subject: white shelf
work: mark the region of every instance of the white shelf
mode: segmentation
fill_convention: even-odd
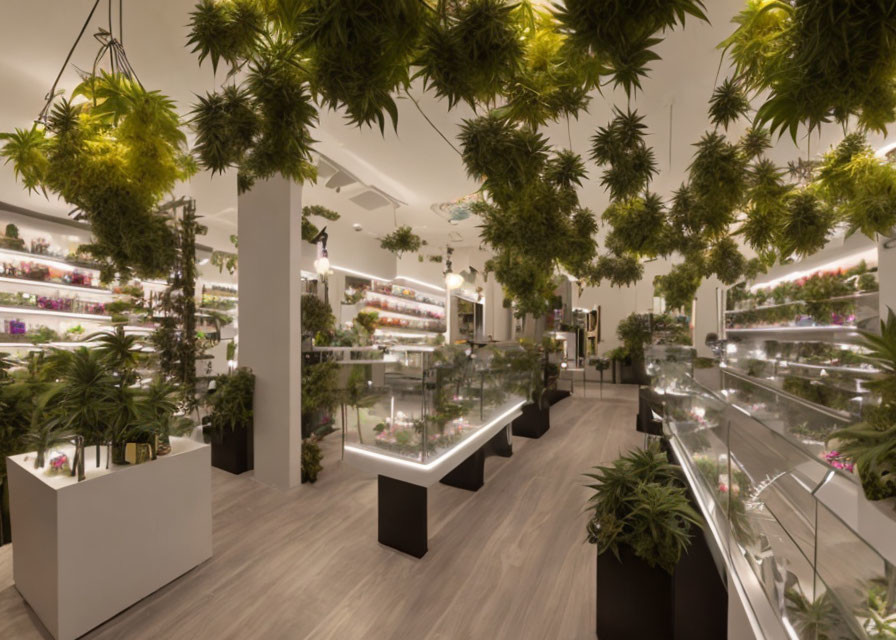
[[[839,301],[880,295],[878,291],[872,291],[870,292],[863,292],[841,296],[832,297],[827,299],[806,301],[804,300],[797,300],[785,303],[768,305],[763,305],[747,309],[742,309],[726,310],[724,314],[737,314],[791,306],[804,305],[809,302],[814,303],[821,303]]]
[[[367,305],[364,309],[369,312],[369,311],[376,312],[380,315],[386,317],[393,317],[418,321],[433,322],[440,322],[444,323],[444,317],[440,318],[425,317],[401,312],[382,309]]]
[[[113,292],[109,290],[92,287],[82,286],[20,278],[13,278],[4,276],[0,276],[0,283],[5,283],[17,285],[19,287],[28,287],[32,286],[37,287],[69,291],[75,291],[84,294],[106,296],[114,296]]]
[[[17,259],[26,260],[39,264],[71,272],[76,270],[85,271],[90,271],[96,273],[100,272],[100,268],[70,262],[64,258],[57,257],[4,248],[0,248],[0,257],[5,256],[10,256]]]
[[[0,307],[0,314],[23,316],[50,316],[62,318],[85,320],[92,320],[98,322],[111,322],[112,318],[105,315],[67,312],[35,308],[35,309],[21,307]]]
[[[757,327],[749,328],[732,328],[726,329],[726,334],[743,335],[753,334],[808,335],[815,334],[829,336],[829,335],[846,336],[858,336],[860,330],[855,327],[851,327],[835,325],[812,325],[808,326]]]
[[[820,365],[804,363],[798,363],[786,361],[774,360],[769,360],[766,362],[776,362],[782,366],[804,368],[818,370],[823,370],[831,372],[857,373],[873,375],[882,373],[879,369],[872,368],[868,368]],[[786,364],[781,363],[786,362]]]
[[[392,294],[389,294],[377,291],[367,290],[364,295],[368,295],[397,300],[410,304],[434,308],[444,313],[446,308],[444,304],[431,303]]]

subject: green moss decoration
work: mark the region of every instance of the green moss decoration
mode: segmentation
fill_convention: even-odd
[[[2,134],[4,145],[0,154],[12,163],[17,177],[27,189],[53,193],[80,210],[78,216],[90,224],[94,242],[84,248],[103,266],[103,275],[108,281],[117,271],[124,280],[136,275],[147,278],[165,278],[175,261],[173,233],[167,216],[157,213],[157,208],[179,180],[188,178],[196,168],[186,153],[184,135],[173,103],[159,92],[147,90],[124,75],[105,73],[88,77],[73,91],[72,100],[61,99],[53,107],[45,125],[36,124],[31,129]]]
[[[503,90],[522,69],[524,52],[519,8],[502,0],[468,0],[464,2],[439,2],[439,16],[428,23],[422,40],[420,56],[417,60],[425,85],[434,89],[437,96],[447,98],[449,109],[462,101],[475,108],[479,105],[493,105]]]
[[[853,115],[861,128],[883,132],[896,117],[896,42],[890,36],[896,21],[889,2],[843,2],[839,0],[817,0],[793,3],[765,0],[748,0],[746,8],[734,20],[737,30],[719,46],[727,49],[733,59],[739,80],[751,91],[767,93],[767,97],[756,114],[759,124],[769,123],[772,132],[789,130],[795,141],[800,124],[812,130],[831,120],[844,123]]]
[[[410,226],[405,225],[399,227],[393,232],[387,235],[380,240],[380,247],[384,250],[396,254],[399,258],[405,253],[409,253],[417,251],[427,244],[427,242],[414,233]]]
[[[602,185],[607,188],[613,200],[623,200],[635,197],[644,192],[657,169],[653,151],[646,143],[646,126],[643,122],[644,118],[636,112],[628,111],[624,113],[616,109],[616,118],[605,127],[600,128],[592,138],[591,158],[600,165],[609,165],[602,178]]]
[[[640,79],[646,76],[649,70],[648,65],[660,57],[652,49],[663,40],[659,35],[678,26],[684,26],[687,15],[705,21],[704,4],[699,0],[672,0],[659,3],[652,0],[604,0],[600,2],[589,0],[563,0],[555,4],[555,16],[561,31],[568,39],[568,45],[575,50],[594,56],[606,64],[616,86],[622,86],[628,95],[640,88]]]
[[[726,131],[731,123],[746,115],[750,109],[750,104],[741,86],[730,78],[726,78],[724,82],[714,89],[710,102],[709,115],[710,121],[716,126],[722,126]]]

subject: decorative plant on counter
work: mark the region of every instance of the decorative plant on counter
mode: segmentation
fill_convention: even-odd
[[[373,390],[372,385],[365,374],[364,367],[354,365],[348,377],[346,386],[342,392],[342,402],[355,410],[356,414],[356,425],[360,442],[364,441],[361,432],[361,409],[365,409],[374,406],[378,398],[378,394]]]
[[[880,335],[861,331],[862,338],[859,344],[867,350],[867,356],[883,373],[879,379],[867,382],[865,386],[880,398],[880,406],[866,404],[863,408],[863,421],[832,434],[830,439],[838,443],[837,449],[854,462],[866,496],[870,501],[896,497],[896,314],[889,308],[887,320],[881,322]]]
[[[702,527],[702,519],[690,505],[680,470],[669,462],[657,444],[652,444],[647,450],[634,450],[607,466],[594,467],[595,473],[584,474],[597,482],[587,486],[595,491],[589,503],[592,512],[587,527],[587,541],[598,546],[598,554],[610,552],[620,559],[620,547],[627,547],[651,567],[660,567],[669,573],[673,572],[682,554],[688,549],[693,527]]]
[[[650,343],[652,338],[650,320],[649,316],[632,313],[621,321],[616,329],[617,337],[622,343],[622,345],[628,357],[635,361],[643,361],[644,357],[644,347]]]
[[[380,247],[384,250],[396,254],[399,258],[405,253],[411,253],[419,251],[427,242],[414,233],[411,226],[400,226],[393,232],[387,235],[380,240]]]
[[[5,142],[0,154],[13,164],[16,175],[28,191],[38,190],[55,194],[79,210],[76,218],[89,222],[94,240],[86,249],[102,266],[102,279],[109,282],[117,271],[125,280],[132,274],[147,278],[166,277],[175,262],[174,235],[167,215],[157,212],[162,199],[173,189],[177,181],[188,178],[196,168],[186,151],[186,142],[173,102],[159,92],[146,90],[137,80],[120,73],[88,74],[73,92],[71,100],[62,98],[53,106],[45,120],[26,129],[0,135]]]

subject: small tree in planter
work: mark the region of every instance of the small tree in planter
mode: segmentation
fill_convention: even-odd
[[[592,514],[587,527],[588,541],[597,545],[597,635],[603,640],[638,638],[671,638],[673,626],[673,572],[681,556],[689,547],[692,528],[702,526],[702,520],[690,505],[678,468],[670,463],[655,443],[646,450],[635,450],[608,466],[596,467],[594,473],[585,474],[597,482],[588,486],[596,491],[589,502]]]
[[[210,411],[206,425],[203,430],[204,436],[212,446],[212,465],[235,474],[242,473],[253,468],[252,429],[254,416],[253,407],[255,377],[249,368],[242,367],[229,374],[221,375],[215,379],[215,390],[209,394],[206,401]]]
[[[319,439],[317,436],[313,435],[302,440],[301,455],[301,483],[315,483],[322,468],[321,462],[323,457],[319,444]]]

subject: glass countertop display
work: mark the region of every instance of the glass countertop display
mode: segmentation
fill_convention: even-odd
[[[698,370],[694,375],[678,362],[657,363],[652,389],[663,399],[663,428],[686,474],[727,562],[728,570],[737,577],[757,620],[763,621],[766,637],[857,639],[895,638],[896,630],[896,513],[892,504],[868,502],[848,463],[825,451],[825,435],[834,426],[830,416],[808,411],[798,401],[783,395],[763,395],[721,368]]]
[[[480,430],[512,414],[531,396],[534,373],[528,368],[528,352],[516,344],[499,344],[473,349],[464,346],[422,347],[391,346],[385,358],[385,374],[381,382],[375,380],[370,365],[344,362],[349,369],[346,390],[348,415],[345,426],[346,447],[372,451],[399,459],[426,464],[438,458]]]

